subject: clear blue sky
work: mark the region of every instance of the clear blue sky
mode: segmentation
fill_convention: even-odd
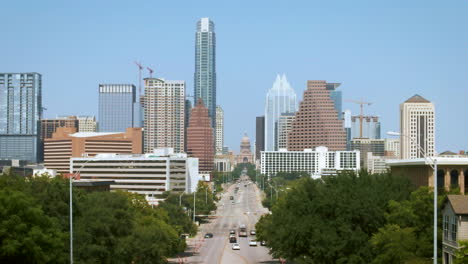
[[[98,83],[137,83],[137,68],[132,62],[139,59],[144,65],[153,67],[158,77],[187,81],[187,92],[193,95],[194,50],[195,24],[200,17],[211,17],[216,24],[217,48],[218,103],[225,109],[225,143],[236,151],[244,130],[254,139],[255,131],[255,116],[262,115],[266,91],[271,87],[277,73],[285,73],[301,99],[307,80],[326,80],[330,82],[342,82],[343,98],[348,99],[365,99],[374,103],[365,112],[381,116],[382,132],[399,129],[399,104],[416,93],[434,102],[436,106],[437,151],[468,149],[468,33],[468,1],[458,1],[243,1],[30,1],[4,1],[0,7],[0,72],[34,71],[43,74],[43,101],[46,108],[45,117],[68,114],[86,114],[97,115]],[[357,113],[358,106],[345,102],[343,106]]]

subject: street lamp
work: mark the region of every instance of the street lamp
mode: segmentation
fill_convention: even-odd
[[[70,211],[69,215],[70,223],[70,263],[73,264],[73,214],[72,209],[73,211],[72,200],[72,186],[73,178],[76,177],[81,170],[85,165],[85,164],[89,162],[90,160],[88,159],[87,161],[82,164],[82,165],[74,174],[70,175],[69,180],[69,205]]]
[[[433,174],[434,181],[433,186],[434,184],[434,195],[433,200],[434,198],[433,204],[434,202],[434,212],[433,219],[434,217],[433,238],[433,250],[434,248],[433,257],[433,264],[437,264],[437,187],[438,189],[437,182],[437,159],[434,159],[428,156],[425,150],[421,148],[421,146],[416,142],[414,138],[409,137],[408,135],[402,134],[397,132],[389,131],[386,135],[395,136],[405,137],[409,139],[410,139],[411,142],[416,145],[426,161],[429,161],[429,165],[434,171],[434,176]]]

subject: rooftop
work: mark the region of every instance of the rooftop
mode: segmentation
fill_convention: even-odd
[[[121,134],[125,132],[78,132],[76,133],[70,134],[71,137],[88,137],[103,136],[108,135]]]
[[[400,159],[388,160],[387,163],[390,167],[395,166],[411,166],[432,165],[432,161],[422,158],[419,158],[415,159]],[[468,165],[468,157],[431,157],[432,159],[436,159],[438,165]]]
[[[405,101],[405,103],[429,103],[431,102],[421,96],[417,94],[413,96],[412,97]]]
[[[468,214],[468,196],[462,195],[447,195],[447,199],[450,203],[453,209],[456,214],[461,214],[463,215]]]

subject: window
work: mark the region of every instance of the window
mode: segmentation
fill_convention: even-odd
[[[449,216],[445,215],[443,221],[443,227],[444,235],[444,239],[447,239],[448,241],[449,225]]]
[[[453,217],[451,217],[451,239],[452,241],[456,241],[457,239],[457,217],[455,216]]]

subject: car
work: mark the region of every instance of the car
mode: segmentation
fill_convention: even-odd
[[[204,237],[205,238],[213,238],[213,234],[211,233],[206,233]]]
[[[261,245],[264,246],[266,246],[266,242],[265,241],[261,241]]]
[[[235,201],[232,201],[231,204],[235,204]]]
[[[230,196],[230,200],[234,200],[234,197],[232,196]]]
[[[231,234],[235,234],[237,232],[233,229],[232,229],[228,232]]]
[[[250,233],[250,235],[256,235],[256,231],[255,230],[251,230]]]
[[[240,245],[238,243],[234,243],[232,246],[232,250],[240,250]]]
[[[253,240],[250,240],[249,242],[249,246],[257,246],[257,241]]]
[[[233,235],[232,234],[229,238],[229,242],[232,243],[237,243],[237,238]]]

